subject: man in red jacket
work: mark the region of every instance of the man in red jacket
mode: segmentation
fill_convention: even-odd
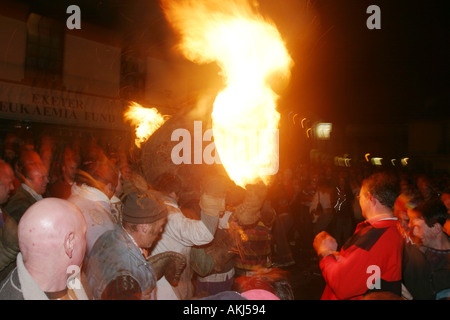
[[[386,291],[401,296],[401,280],[402,238],[397,229],[397,220],[394,216],[393,206],[398,194],[396,179],[385,173],[375,173],[363,181],[359,196],[359,201],[365,221],[358,225],[353,235],[344,245],[338,254],[337,241],[326,232],[319,233],[314,240],[313,245],[320,259],[320,267],[326,283],[325,289],[322,295],[322,300],[337,299],[362,299],[364,295],[374,291]]]

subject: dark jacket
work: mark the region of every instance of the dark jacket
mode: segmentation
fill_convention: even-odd
[[[16,257],[19,251],[17,232],[18,223],[26,210],[37,201],[34,197],[21,186],[19,186],[16,191],[3,208],[3,213],[5,222],[0,230],[0,281],[4,279],[16,265]]]
[[[17,224],[18,224],[22,216],[27,209],[33,204],[38,201],[28,192],[24,189],[21,184],[17,189],[14,194],[5,205],[3,210],[11,217],[14,219]]]
[[[155,300],[156,275],[151,263],[145,260],[140,250],[134,243],[130,235],[119,225],[113,230],[107,231],[100,236],[94,245],[86,260],[84,272],[93,300],[108,299],[132,299]]]
[[[412,295],[414,300],[435,300],[440,291],[450,288],[450,250],[436,250],[424,247],[419,247],[413,244],[409,244],[404,247],[402,266],[402,276],[404,285]]]

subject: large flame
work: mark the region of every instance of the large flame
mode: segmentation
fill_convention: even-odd
[[[124,118],[129,121],[135,126],[136,136],[135,142],[136,146],[140,148],[142,143],[148,140],[149,137],[160,127],[166,122],[169,116],[165,115],[161,115],[159,111],[155,108],[146,108],[135,102],[131,102],[131,104],[128,109],[124,114]]]
[[[278,125],[280,116],[276,109],[277,95],[271,87],[275,78],[286,81],[290,76],[291,58],[275,25],[263,18],[249,1],[245,0],[180,0],[162,2],[167,19],[181,36],[180,49],[187,59],[197,63],[218,63],[226,87],[216,96],[212,116],[212,123],[215,145],[223,165],[231,179],[238,185],[243,186],[260,180],[267,182],[269,176],[278,170]]]

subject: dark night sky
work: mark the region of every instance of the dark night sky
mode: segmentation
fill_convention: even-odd
[[[351,122],[403,122],[408,119],[450,116],[449,109],[450,63],[448,5],[443,1],[392,1],[373,1],[349,0],[343,1],[317,0],[317,13],[321,21],[321,32],[329,31],[321,37],[320,44],[315,49],[309,64],[305,71],[293,75],[293,85],[289,93],[299,101],[300,109],[309,107],[326,120],[346,123]],[[381,30],[369,30],[366,26],[366,19],[370,16],[365,11],[370,4],[377,4],[381,10]]]
[[[447,0],[289,0],[260,0],[261,12],[277,24],[295,61],[290,83],[280,97],[280,111],[285,114],[292,111],[308,117],[310,111],[323,120],[344,123],[365,122],[369,123],[384,122],[403,122],[408,119],[449,117],[450,67],[450,36],[449,19],[450,7]],[[161,13],[157,0],[80,0],[76,1],[22,0],[33,5],[37,11],[57,17],[66,17],[65,8],[70,4],[77,4],[81,7],[82,19],[95,21],[111,29],[129,28],[138,30],[139,40],[152,46],[170,46],[171,31]],[[366,10],[373,3],[381,8],[381,30],[369,30],[366,26],[367,15]]]

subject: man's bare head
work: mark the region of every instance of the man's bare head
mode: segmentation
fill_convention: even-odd
[[[46,198],[35,203],[25,212],[20,221],[18,227],[18,233],[19,245],[23,258],[24,264],[28,271],[44,291],[48,291],[65,285],[68,276],[67,272],[67,268],[72,265],[80,266],[84,258],[86,243],[85,237],[86,231],[86,223],[80,210],[74,205],[66,200],[54,198]]]

